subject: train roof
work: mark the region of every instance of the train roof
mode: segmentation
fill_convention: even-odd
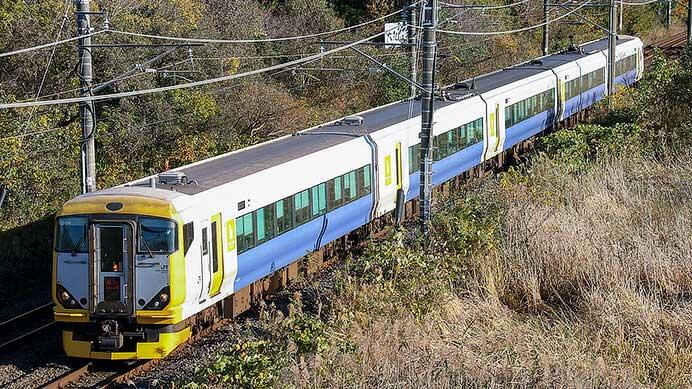
[[[420,104],[406,100],[371,109],[358,114],[363,118],[363,124],[358,126],[340,125],[338,120],[287,136],[174,169],[174,171],[183,171],[189,180],[193,180],[197,184],[176,185],[173,190],[189,195],[193,195],[278,165],[351,140],[355,137],[367,135],[420,115]],[[538,65],[528,62],[487,74],[473,79],[474,88],[470,91],[472,95],[477,95],[562,65],[598,51],[607,50],[607,39],[601,39],[580,46],[581,51],[567,51],[542,57],[542,64]],[[149,178],[156,178],[158,187],[167,188],[171,186],[162,185],[155,175],[125,185],[141,187],[149,186]],[[458,101],[436,101],[436,110],[455,103]],[[618,42],[635,39],[634,37],[620,36]],[[412,106],[411,115],[409,110]]]

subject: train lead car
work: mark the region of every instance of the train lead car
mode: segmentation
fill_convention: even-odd
[[[53,260],[53,293],[55,320],[62,324],[63,347],[68,356],[93,359],[125,360],[163,358],[220,314],[235,316],[265,291],[295,276],[297,262],[307,254],[344,242],[344,237],[413,201],[418,197],[420,108],[409,111],[409,100],[371,109],[340,121],[303,131],[306,136],[288,136],[192,164],[116,187],[82,195],[67,202],[57,214]],[[570,119],[603,98],[606,89],[607,39],[600,39],[569,50],[468,80],[446,89],[446,95],[461,95],[437,103],[434,145],[433,185],[440,185],[482,164],[491,163],[524,141],[549,128]],[[617,84],[633,84],[643,72],[643,45],[637,37],[618,36],[615,74]],[[368,124],[354,134],[352,125]]]

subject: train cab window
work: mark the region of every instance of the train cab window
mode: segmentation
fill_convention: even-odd
[[[339,176],[327,182],[327,200],[328,210],[330,211],[337,208],[343,204],[342,178],[343,177]]]
[[[294,202],[295,226],[300,225],[310,220],[310,199],[309,190],[305,190],[298,193],[293,196]]]
[[[344,186],[344,199],[345,203],[355,200],[358,196],[357,190],[356,175],[356,171],[351,171],[343,176]]]
[[[327,184],[323,183],[311,188],[311,214],[312,218],[317,217],[326,213],[327,206],[326,199],[326,185]]]
[[[184,255],[188,255],[187,254],[194,240],[194,225],[191,221],[190,223],[186,223],[183,227],[183,239],[184,251]]]
[[[291,197],[278,201],[274,204],[275,208],[275,219],[276,233],[277,235],[285,232],[293,228],[292,198]]]
[[[88,248],[87,229],[87,217],[58,217],[55,241],[55,250],[61,252],[86,253]]]
[[[264,207],[255,211],[255,216],[257,236],[257,244],[261,243],[274,237],[275,219],[274,214],[275,208],[274,204]]]
[[[253,216],[253,214],[251,213],[240,217],[236,219],[236,226],[237,246],[238,254],[248,250],[254,246]]]
[[[138,253],[169,254],[176,250],[176,224],[172,221],[163,219],[140,217],[138,226],[139,236]]]

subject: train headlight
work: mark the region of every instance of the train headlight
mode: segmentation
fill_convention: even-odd
[[[83,308],[71,294],[60,284],[56,284],[56,294],[60,303],[64,308],[71,309],[79,309]]]
[[[166,286],[155,295],[147,304],[143,309],[148,310],[161,310],[166,307],[169,302],[170,298],[170,290],[169,286]]]

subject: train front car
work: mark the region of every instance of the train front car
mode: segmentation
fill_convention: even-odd
[[[181,240],[183,224],[173,205],[173,199],[182,195],[176,192],[144,188],[116,188],[80,196],[66,203],[57,216],[53,260],[53,295],[55,320],[62,325],[63,347],[68,357],[111,360],[153,359],[163,357],[189,338],[190,330],[182,319],[182,305],[185,299],[185,267]]]

